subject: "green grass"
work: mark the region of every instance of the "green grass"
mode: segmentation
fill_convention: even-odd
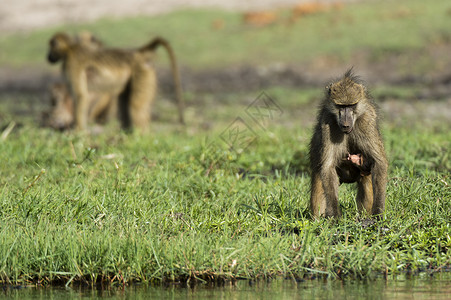
[[[102,280],[115,283],[181,281],[211,281],[239,278],[263,278],[281,275],[290,277],[369,278],[382,274],[394,275],[423,271],[434,272],[449,269],[451,241],[450,233],[451,205],[450,173],[451,169],[450,150],[451,135],[447,126],[428,128],[395,127],[385,124],[383,132],[390,163],[390,178],[387,190],[386,215],[375,226],[363,227],[360,221],[366,216],[359,216],[354,200],[356,192],[352,185],[342,186],[340,192],[343,217],[335,223],[328,220],[311,220],[308,215],[309,181],[306,155],[311,126],[293,126],[297,119],[289,110],[294,96],[275,89],[285,113],[271,123],[267,132],[258,127],[243,113],[245,95],[235,95],[238,104],[226,103],[221,107],[223,115],[193,116],[186,129],[166,125],[166,121],[154,123],[152,134],[143,136],[118,133],[113,128],[101,135],[87,136],[60,133],[35,127],[32,122],[26,121],[0,144],[3,159],[0,168],[0,275],[3,282],[25,283],[30,282],[50,283],[95,282]],[[240,153],[229,150],[219,136],[238,114],[260,135],[249,147]],[[215,120],[212,130],[203,133],[195,121],[199,117],[205,121]],[[4,125],[17,117],[6,114]]]
[[[371,49],[373,59],[377,60],[388,53],[401,53],[407,50],[420,50],[427,44],[440,44],[449,42],[451,38],[451,19],[448,14],[451,7],[447,0],[436,0],[426,3],[420,0],[404,0],[402,1],[380,1],[345,5],[341,10],[329,11],[301,18],[293,24],[288,23],[289,11],[283,9],[279,13],[279,20],[276,24],[262,28],[256,28],[243,24],[240,13],[200,10],[180,11],[158,16],[121,19],[105,19],[88,24],[68,25],[45,29],[23,34],[6,35],[0,38],[0,65],[23,66],[35,65],[44,66],[48,40],[53,33],[61,30],[75,33],[80,30],[90,30],[100,37],[108,45],[118,47],[127,47],[140,46],[157,34],[165,36],[172,42],[181,63],[194,68],[214,67],[245,63],[249,64],[279,62],[289,63],[310,61],[320,55],[341,60],[348,59],[360,51]],[[212,25],[217,20],[223,20],[224,28],[218,30]],[[427,61],[423,67],[427,68]],[[408,68],[409,63],[403,67]]]
[[[173,126],[175,106],[158,99],[156,105],[157,121],[153,123],[151,133],[143,136],[119,132],[113,123],[102,134],[90,135],[57,132],[36,126],[43,107],[42,96],[1,95],[0,108],[0,154],[0,279],[2,283],[34,283],[47,284],[102,281],[118,284],[137,282],[158,283],[169,281],[213,281],[242,278],[254,279],[279,276],[287,277],[370,278],[384,274],[390,276],[407,273],[444,271],[450,269],[451,171],[449,119],[425,120],[406,115],[406,122],[400,122],[402,115],[392,123],[383,120],[382,129],[390,165],[385,218],[373,225],[363,227],[362,222],[366,217],[358,214],[354,200],[356,192],[352,185],[341,185],[339,198],[344,217],[336,221],[311,219],[308,214],[309,182],[307,151],[316,109],[312,103],[322,97],[322,88],[295,89],[275,86],[266,90],[267,94],[278,102],[283,112],[270,121],[266,131],[260,127],[245,113],[245,109],[261,91],[255,91],[208,94],[186,91],[187,127]],[[307,17],[290,26],[282,23],[260,29],[243,26],[239,14],[214,11],[181,11],[162,16],[121,20],[102,20],[95,23],[0,37],[0,64],[13,66],[44,65],[46,41],[55,30],[92,30],[108,44],[118,46],[139,45],[153,35],[160,34],[172,41],[183,65],[204,69],[231,64],[304,61],[333,56],[343,60],[362,49],[371,51],[370,59],[376,61],[388,53],[408,53],[434,43],[445,43],[451,34],[448,1],[423,1],[374,2],[348,5],[334,15],[330,12]],[[221,137],[236,118],[241,117],[257,136],[246,149],[230,150]],[[411,104],[421,86],[379,86],[374,89],[374,96],[401,99]],[[212,29],[211,22],[223,18],[226,27],[218,31]],[[414,109],[421,110],[433,101],[423,100]],[[408,63],[424,71],[425,61]],[[17,124],[8,136],[5,128],[13,122]]]

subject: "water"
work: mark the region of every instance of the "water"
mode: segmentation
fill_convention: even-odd
[[[199,285],[193,288],[182,288],[177,286],[163,287],[150,287],[138,285],[124,288],[95,289],[54,287],[50,288],[16,288],[4,287],[0,298],[6,297],[10,299],[130,299],[269,299],[273,300],[292,299],[426,299],[451,299],[451,273],[442,273],[431,277],[427,275],[415,277],[411,279],[399,278],[387,280],[380,279],[369,281],[348,280],[344,281],[332,280],[313,280],[298,282],[287,280],[273,280],[269,282],[262,282],[254,283],[247,281],[240,281],[236,283],[213,288]]]

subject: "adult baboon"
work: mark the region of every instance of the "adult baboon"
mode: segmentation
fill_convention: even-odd
[[[381,136],[379,131],[376,108],[367,90],[359,78],[352,73],[352,69],[349,69],[342,78],[326,86],[326,94],[319,111],[318,118],[310,146],[310,157],[312,174],[310,208],[313,216],[339,217],[340,213],[338,198],[338,188],[340,183],[350,183],[357,182],[358,190],[356,199],[358,208],[374,215],[378,215],[384,212],[388,164]]]
[[[58,82],[49,86],[49,93],[51,106],[49,111],[43,114],[43,125],[53,127],[51,128],[62,130],[71,128],[74,124],[74,102],[66,84]],[[89,104],[88,121],[91,122],[104,123],[109,120],[117,114],[117,97],[108,93],[99,94],[89,93]],[[89,50],[97,50],[103,48],[103,43],[89,31],[82,31],[73,36],[73,43],[77,43]]]
[[[95,49],[90,49],[81,43],[75,42],[66,33],[57,33],[50,39],[49,46],[48,61],[52,63],[63,62],[63,74],[74,102],[75,127],[79,130],[86,129],[89,112],[89,93],[100,95],[108,94],[114,97],[120,96],[120,115],[123,128],[133,127],[145,130],[150,120],[150,111],[157,87],[155,71],[148,61],[148,53],[155,50],[161,45],[165,47],[169,54],[175,83],[176,94],[179,111],[179,119],[183,124],[183,102],[179,77],[174,53],[168,42],[164,38],[157,37],[148,44],[138,49],[130,50],[105,48]]]

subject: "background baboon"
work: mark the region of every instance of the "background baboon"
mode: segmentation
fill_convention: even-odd
[[[332,83],[326,87],[326,95],[319,112],[318,119],[310,145],[310,157],[312,174],[310,207],[313,216],[337,217],[341,214],[338,201],[338,188],[340,183],[350,183],[357,182],[358,190],[356,199],[359,210],[365,209],[370,214],[377,215],[383,213],[385,205],[385,197],[388,165],[382,140],[378,127],[377,115],[375,107],[368,92],[359,78],[353,75],[351,68],[342,78]]]
[[[69,128],[72,126],[74,118],[73,115],[73,101],[70,96],[67,89],[65,84],[61,83],[55,83],[50,86],[49,89],[50,102],[51,106],[49,111],[43,114],[43,124],[52,128],[61,130]]]
[[[71,95],[74,100],[74,106],[75,128],[82,130],[87,126],[89,114],[89,100],[90,94],[104,95],[108,94],[114,97],[120,96],[120,105],[119,103],[121,121],[124,128],[134,127],[144,130],[150,121],[150,112],[157,86],[155,71],[148,61],[148,52],[155,51],[160,44],[165,47],[169,54],[174,77],[179,111],[179,119],[183,124],[183,102],[179,77],[174,53],[168,42],[161,38],[155,38],[147,45],[135,50],[112,49],[100,47],[93,49],[73,40],[67,34],[57,33],[50,39],[49,46],[48,60],[50,63],[63,62],[63,74]]]
[[[74,40],[75,43],[78,43],[87,48],[93,50],[97,50],[103,48],[104,46],[103,42],[101,41],[89,31],[82,31],[75,35]]]
[[[60,82],[52,84],[49,88],[50,104],[51,106],[49,111],[43,114],[43,124],[59,130],[68,129],[74,125],[74,102],[66,84]],[[117,114],[117,97],[115,97],[109,93],[97,94],[91,92],[88,97],[89,101],[89,106],[88,121],[91,122],[103,123],[110,119]],[[83,31],[73,36],[73,42],[79,44],[87,49],[96,50],[103,48],[103,43],[90,32],[88,31]]]
[[[57,129],[62,130],[71,128],[74,124],[74,102],[72,97],[70,94],[66,84],[59,82],[51,85],[49,89],[51,107],[49,112],[45,113],[43,123],[47,126]],[[88,99],[89,103],[88,118],[88,122],[104,123],[117,115],[117,98],[109,94],[98,94],[90,93]]]

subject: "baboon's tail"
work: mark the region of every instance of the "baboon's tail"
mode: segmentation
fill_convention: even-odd
[[[180,82],[179,70],[176,61],[175,55],[173,50],[168,41],[160,37],[156,37],[147,45],[142,47],[138,50],[139,52],[154,51],[161,45],[167,50],[171,63],[171,67],[175,86],[176,98],[177,103],[179,112],[179,122],[184,124],[184,101],[182,93],[181,80]]]

